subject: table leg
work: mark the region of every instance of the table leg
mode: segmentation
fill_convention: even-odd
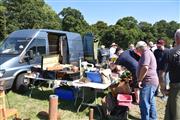
[[[76,92],[75,90],[75,100],[74,105],[75,107],[77,105],[77,101],[79,94],[79,88],[75,88],[78,89]]]
[[[102,118],[102,114],[100,106],[97,105],[97,108],[99,112],[100,116],[100,120],[102,120],[103,116]]]
[[[85,98],[84,91],[85,88],[83,86],[82,91],[83,91],[82,94],[82,100],[77,110],[77,112],[78,114],[81,107],[84,102],[84,96]]]
[[[79,111],[82,106],[83,105],[92,106],[97,108],[99,112],[100,116],[100,119],[102,120],[103,117],[102,116],[101,108],[100,107],[97,103],[97,92],[95,88],[94,92],[95,104],[92,104],[84,103],[85,97],[85,89],[83,86],[82,91],[82,100],[79,106],[78,105],[77,113],[79,113]]]
[[[95,108],[96,106],[98,110],[100,115],[100,119],[102,120],[102,114],[101,109],[97,102],[97,90],[95,89],[94,88],[95,92],[95,106],[96,104]]]
[[[32,93],[35,86],[36,79],[33,79],[33,81],[30,93],[29,94],[30,99],[32,94]]]

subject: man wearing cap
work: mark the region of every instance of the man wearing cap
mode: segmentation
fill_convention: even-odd
[[[151,51],[147,46],[147,45],[144,41],[140,41],[136,44],[136,48],[139,53],[141,53],[141,57],[139,61],[137,72],[137,77],[138,83],[140,90],[140,101],[139,105],[141,113],[141,120],[157,120],[157,114],[155,101],[155,97],[154,97],[156,89],[157,89],[158,83],[159,83],[157,74],[156,69],[157,67],[156,60],[153,53]]]
[[[176,46],[172,49],[168,51],[169,52],[165,54],[162,64],[167,64],[168,66],[169,75],[170,83],[170,90],[167,91],[165,87],[165,85],[163,89],[168,93],[169,92],[168,96],[168,100],[166,106],[165,116],[165,120],[180,120],[180,29],[178,29],[175,34],[175,42]],[[162,70],[161,75],[165,75],[166,74],[162,74],[166,72],[166,68],[165,67],[160,70]]]
[[[159,41],[158,39],[156,46],[157,44],[157,48],[154,52],[155,57],[156,59],[157,65],[157,69],[158,77],[160,77],[159,74],[160,67],[163,65],[162,62],[162,60],[164,55],[168,50],[169,49],[165,48],[164,44],[165,46],[165,41],[161,39]],[[161,88],[162,88],[163,84],[163,80],[161,79],[159,79],[160,87]],[[159,88],[158,88],[156,92],[156,96],[158,94]],[[164,99],[165,97],[165,95],[162,90],[161,91],[162,92]]]

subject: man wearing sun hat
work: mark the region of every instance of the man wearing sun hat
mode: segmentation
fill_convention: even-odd
[[[140,58],[137,71],[137,75],[138,85],[140,89],[140,100],[139,105],[141,113],[141,120],[157,120],[157,113],[156,108],[155,99],[154,95],[157,88],[158,84],[159,83],[157,74],[156,69],[157,67],[156,60],[153,53],[151,51],[148,47],[146,43],[143,41],[138,41],[136,45],[136,50],[141,54],[141,58]]]
[[[110,51],[110,58],[112,58],[118,46],[116,43],[112,43],[109,51]]]

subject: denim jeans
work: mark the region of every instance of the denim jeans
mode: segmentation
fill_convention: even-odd
[[[157,115],[156,106],[155,99],[154,95],[157,88],[157,87],[153,85],[149,85],[147,84],[142,86],[144,87],[140,89],[140,103],[139,103],[141,114],[141,120],[157,120]]]

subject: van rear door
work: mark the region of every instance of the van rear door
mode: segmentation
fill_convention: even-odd
[[[87,62],[94,63],[95,62],[94,57],[94,38],[92,34],[93,33],[88,33],[84,35],[83,38],[83,46],[84,56],[84,60],[89,61]]]

